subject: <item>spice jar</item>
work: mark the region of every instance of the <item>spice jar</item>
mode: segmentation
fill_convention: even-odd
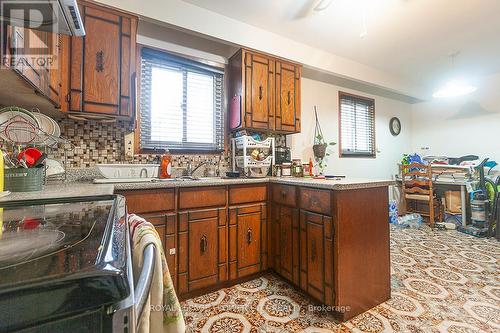
[[[306,177],[311,177],[310,174],[310,167],[309,163],[305,163],[302,165],[303,169],[303,176]]]
[[[292,164],[290,163],[284,163],[282,164],[281,173],[282,177],[291,177],[292,173]]]
[[[282,166],[280,165],[275,165],[274,168],[274,175],[277,177],[282,177]]]
[[[303,169],[302,164],[300,159],[295,159],[293,160],[292,171],[292,176],[297,177],[303,177]]]

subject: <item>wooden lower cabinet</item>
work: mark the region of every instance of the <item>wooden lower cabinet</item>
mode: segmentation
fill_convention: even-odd
[[[301,209],[300,216],[300,288],[317,300],[328,305],[333,305],[334,298],[333,285],[333,230],[331,217],[305,211]]]
[[[129,214],[136,214],[153,224],[162,242],[165,255],[174,286],[177,290],[178,281],[177,280],[177,225],[177,215],[174,210],[175,208],[175,194],[173,189],[156,189],[152,190],[139,190],[121,191],[116,193],[124,196],[126,200],[127,210]]]
[[[261,271],[267,268],[267,207],[266,202],[252,205],[233,207],[229,207],[229,278],[234,279],[244,277]]]
[[[154,224],[164,244],[164,249],[177,292],[182,300],[250,278],[255,274],[270,268],[318,302],[335,307],[334,315],[341,321],[347,320],[389,299],[390,295],[390,278],[388,206],[388,191],[386,186],[340,191],[281,184],[242,185],[130,191],[123,192],[130,212],[139,214]]]
[[[190,292],[228,280],[227,255],[227,221],[225,208],[214,208],[210,209],[183,211],[179,213],[179,260],[178,273],[179,293],[182,294]]]
[[[278,204],[274,204],[273,209],[273,216],[271,242],[273,249],[274,260],[273,267],[276,271],[286,279],[299,286],[299,213],[298,209]]]

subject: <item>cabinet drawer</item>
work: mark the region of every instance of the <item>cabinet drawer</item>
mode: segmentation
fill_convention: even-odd
[[[275,184],[274,186],[273,184],[273,201],[277,203],[286,205],[291,206],[296,206],[296,188],[295,186]]]
[[[226,203],[226,192],[225,187],[207,187],[205,188],[187,188],[179,190],[179,209],[200,208],[204,207],[219,206],[224,206]]]
[[[264,184],[249,184],[251,185],[234,186],[229,188],[229,204],[232,205],[247,203],[266,201],[267,199],[267,186]]]
[[[329,215],[333,214],[331,209],[332,203],[332,195],[331,191],[327,190],[323,190],[308,188],[300,188],[300,208],[309,211]]]
[[[117,193],[125,196],[128,212],[138,214],[143,213],[174,210],[175,204],[174,190],[172,189],[164,190],[166,189],[157,189],[153,190],[140,190],[121,192]]]

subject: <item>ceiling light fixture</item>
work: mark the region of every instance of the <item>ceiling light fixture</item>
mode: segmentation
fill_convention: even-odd
[[[332,4],[333,0],[320,0],[313,9],[315,10],[313,11],[323,11],[325,10]]]
[[[451,80],[442,87],[433,93],[433,97],[436,98],[455,97],[468,94],[473,92],[477,90],[477,87],[466,82],[462,80]]]
[[[465,95],[473,92],[477,90],[477,87],[466,81],[467,80],[460,79],[449,80],[444,86],[434,92],[433,95],[434,98],[438,98],[455,97]],[[455,59],[458,55],[460,51],[450,54],[452,65],[454,68]]]

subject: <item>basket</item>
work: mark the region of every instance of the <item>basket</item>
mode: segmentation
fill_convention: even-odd
[[[13,192],[27,192],[38,191],[42,190],[43,181],[44,177],[44,168],[13,168],[9,169],[5,169],[4,174],[4,178],[5,182],[4,185],[6,190]]]

